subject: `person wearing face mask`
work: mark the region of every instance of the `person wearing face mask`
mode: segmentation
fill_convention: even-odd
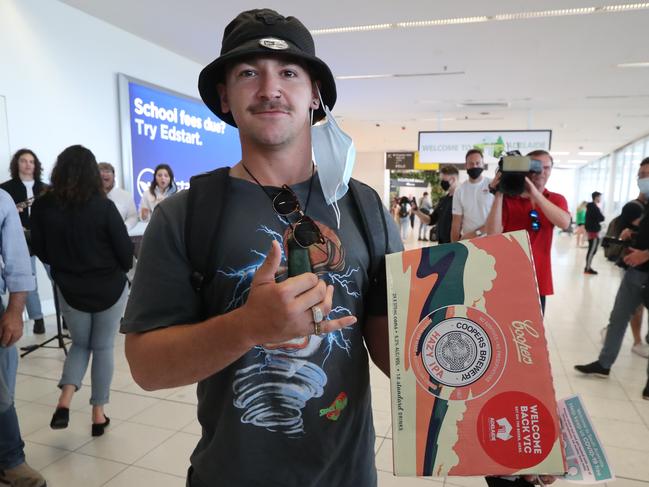
[[[592,375],[607,378],[621,348],[626,330],[630,320],[640,306],[648,303],[646,286],[649,280],[649,219],[645,216],[640,221],[637,230],[625,229],[619,237],[623,240],[631,240],[631,245],[622,260],[628,267],[625,272],[619,287],[609,319],[604,344],[596,361],[581,365],[575,365],[575,370],[587,375]],[[649,197],[649,156],[641,161],[638,173],[638,186],[645,199]],[[649,363],[648,365],[648,382],[642,393],[643,399],[649,399]]]
[[[140,219],[145,222],[149,221],[152,212],[160,202],[177,191],[176,185],[174,179],[174,173],[170,166],[166,164],[159,164],[154,171],[154,176],[150,186],[149,191],[145,191],[142,197],[140,205]]]
[[[491,179],[483,175],[484,167],[483,153],[477,149],[471,149],[466,154],[465,158],[466,168],[469,179],[457,188],[453,200],[452,212],[453,216],[451,238],[453,242],[463,239],[469,239],[482,236],[485,232],[485,223],[495,197],[490,190]]]
[[[452,210],[454,193],[457,187],[459,176],[459,171],[455,166],[449,165],[445,165],[440,170],[440,185],[442,189],[446,194],[442,196],[430,216],[417,210],[417,214],[424,225],[436,225],[437,238],[439,244],[451,243]]]
[[[228,125],[238,128],[242,157],[236,165],[192,179],[190,191],[181,191],[159,203],[148,225],[121,330],[126,334],[126,355],[136,382],[148,390],[198,383],[198,418],[204,433],[192,454],[187,486],[279,484],[286,486],[373,486],[377,484],[369,375],[369,359],[389,374],[388,323],[385,286],[378,279],[386,273],[372,273],[371,256],[382,262],[386,253],[403,250],[397,229],[375,191],[364,185],[366,198],[375,201],[376,219],[363,224],[364,213],[355,195],[361,183],[350,178],[354,157],[352,141],[337,125],[330,112],[336,101],[336,81],[327,64],[316,56],[311,32],[298,20],[265,8],[241,13],[225,27],[220,56],[201,71],[198,89],[206,106]],[[198,271],[192,267],[194,247],[187,244],[187,222],[194,222],[198,212],[220,215],[214,241],[215,274],[190,280]],[[209,189],[220,174],[224,184],[219,209],[199,205],[200,188]],[[381,253],[372,253],[368,231],[382,234]],[[277,478],[278,467],[286,472]]]
[[[10,168],[11,179],[1,184],[0,187],[10,194],[16,204],[29,248],[29,239],[31,224],[31,206],[34,200],[47,190],[48,186],[41,181],[42,165],[35,153],[29,149],[24,148],[17,151],[13,156],[10,163]],[[26,308],[29,318],[33,320],[33,334],[45,334],[45,328],[42,310],[37,286],[27,294]],[[33,275],[36,280],[36,257],[32,252],[30,247],[30,257]]]
[[[116,206],[125,224],[127,230],[131,230],[138,222],[138,217],[133,197],[129,192],[115,186],[115,169],[110,163],[102,162],[98,164],[103,186],[106,195]]]
[[[530,158],[540,162],[541,172],[530,172],[525,180],[526,190],[519,196],[511,196],[498,192],[488,217],[487,224],[487,234],[491,235],[520,230],[527,230],[530,239],[541,301],[542,310],[545,311],[546,297],[553,294],[551,251],[554,231],[555,227],[565,230],[571,225],[571,218],[565,197],[560,194],[552,192],[546,189],[547,182],[552,172],[553,162],[551,155],[545,150],[537,150],[526,154]],[[498,175],[493,182],[497,184],[500,178]]]

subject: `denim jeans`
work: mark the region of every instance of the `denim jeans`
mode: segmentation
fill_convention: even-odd
[[[68,355],[65,362],[59,387],[66,385],[74,385],[78,391],[92,355],[90,405],[102,405],[108,403],[114,365],[114,342],[124,310],[128,294],[128,287],[125,286],[122,295],[111,307],[103,311],[95,313],[84,312],[73,308],[66,302],[61,292],[57,290],[61,311],[68,327],[72,342]]]
[[[410,227],[410,222],[409,217],[400,217],[400,231],[402,240],[406,240],[408,236],[408,232]]]
[[[620,350],[627,327],[632,316],[640,305],[643,304],[643,287],[647,282],[649,275],[647,272],[642,272],[632,268],[626,270],[617,293],[614,305],[610,315],[609,323],[604,344],[598,359],[599,363],[605,368],[611,368],[617,357]]]
[[[11,469],[25,462],[24,445],[20,433],[18,420],[14,404],[14,397],[18,360],[18,354],[14,345],[7,347],[0,346],[0,470]],[[0,302],[0,316],[5,311]]]
[[[38,286],[36,274],[36,259],[35,255],[30,257],[32,272],[35,280],[36,286],[33,291],[27,292],[26,309],[30,320],[42,319],[43,316],[40,299],[38,291]]]

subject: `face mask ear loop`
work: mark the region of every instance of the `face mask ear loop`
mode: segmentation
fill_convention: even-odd
[[[320,101],[321,107],[325,113],[325,115],[328,111],[328,107],[325,106],[321,93],[318,86],[316,84],[316,88],[318,95]]]
[[[333,204],[332,202],[332,207],[336,216],[337,226],[338,231],[340,228],[341,217],[341,213],[337,200],[334,200]],[[341,185],[341,183],[339,183],[336,188],[335,194],[336,193],[337,193]]]

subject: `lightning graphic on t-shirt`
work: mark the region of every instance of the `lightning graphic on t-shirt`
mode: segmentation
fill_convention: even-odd
[[[240,421],[275,432],[281,432],[290,437],[299,437],[305,433],[302,411],[310,399],[322,396],[327,382],[327,375],[324,369],[325,364],[335,350],[342,350],[347,356],[351,356],[352,341],[344,335],[350,332],[344,329],[318,336],[314,335],[295,339],[281,344],[263,344],[255,347],[257,363],[246,362],[245,366],[236,370],[233,384],[234,406],[243,410]],[[227,312],[243,305],[247,298],[255,272],[263,264],[267,254],[251,248],[252,262],[238,269],[231,268],[217,270],[217,274],[234,281],[232,295],[226,307]],[[316,273],[320,279],[335,286],[335,290],[356,299],[361,296],[353,276],[360,268],[348,268],[342,272],[335,272],[321,262]],[[261,225],[256,229],[279,243],[282,250],[281,266],[285,269],[278,277],[286,276],[286,256],[284,250],[284,236],[265,225]],[[336,305],[324,319],[331,320],[352,314],[350,309]],[[314,362],[315,355],[321,348],[323,355],[320,363]],[[335,269],[344,269],[344,260]],[[289,222],[280,219],[287,227]]]

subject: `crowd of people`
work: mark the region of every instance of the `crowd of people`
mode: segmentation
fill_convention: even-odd
[[[36,334],[45,331],[34,272],[36,257],[46,266],[73,342],[59,381],[60,395],[49,426],[64,430],[70,423],[70,404],[91,361],[91,436],[102,436],[111,422],[104,407],[109,402],[114,342],[118,329],[125,334],[125,350],[134,380],[147,391],[198,383],[198,417],[203,433],[191,458],[186,485],[253,485],[276,476],[278,465],[292,465],[284,485],[377,485],[368,361],[389,376],[388,325],[385,278],[380,263],[388,253],[401,251],[416,218],[420,218],[419,240],[430,240],[433,225],[439,244],[526,229],[530,238],[543,311],[553,288],[551,250],[554,230],[572,226],[566,198],[545,188],[554,168],[551,154],[540,149],[527,154],[540,168],[526,176],[522,194],[504,194],[499,173],[492,179],[484,175],[484,157],[479,149],[468,150],[465,160],[468,180],[460,185],[458,168],[447,165],[440,170],[441,199],[434,205],[426,192],[419,202],[406,195],[393,202],[393,220],[372,189],[349,178],[350,167],[338,172],[317,154],[347,155],[352,146],[329,112],[336,102],[336,83],[328,66],[316,56],[312,35],[298,19],[266,9],[241,12],[225,29],[221,55],[201,71],[198,89],[205,104],[218,118],[239,129],[243,158],[236,166],[195,178],[189,191],[176,192],[172,167],[159,165],[137,211],[131,194],[115,186],[115,167],[104,162],[98,164],[91,150],[79,145],[68,147],[57,157],[48,186],[41,182],[41,163],[31,150],[19,150],[11,161],[11,178],[0,191],[1,253],[4,264],[0,285],[10,296],[0,318],[0,484],[41,487],[46,480],[26,464],[13,398],[18,360],[14,345],[23,333],[22,311],[26,304]],[[596,363],[576,367],[580,372],[607,376],[620,348],[627,323],[647,301],[645,287],[649,274],[649,219],[641,219],[641,212],[629,210],[619,239],[634,242],[622,257],[626,270],[606,332],[606,343]],[[584,224],[590,244],[585,271],[591,271],[602,219],[594,192],[593,203],[585,208]],[[126,276],[133,263],[133,247],[128,232],[140,219],[149,223],[131,287]],[[487,479],[491,487],[554,482],[553,476]],[[345,428],[322,414],[323,406],[336,402],[345,393]],[[649,161],[644,160],[638,178],[642,198],[649,196]],[[329,123],[317,126],[327,136],[312,138],[313,124],[326,116]],[[649,383],[642,396],[649,399]]]
[[[128,233],[138,222],[133,195],[115,185],[115,170],[111,164],[104,162],[98,164],[92,151],[77,145],[66,148],[57,158],[50,177],[50,185],[42,182],[42,163],[31,149],[22,149],[16,152],[10,162],[11,179],[0,185],[0,250],[4,264],[0,281],[0,290],[9,292],[7,307],[0,305],[0,485],[38,487],[46,485],[43,477],[25,462],[24,447],[13,401],[18,361],[15,344],[23,334],[23,307],[33,322],[33,334],[44,334],[46,330],[36,282],[36,258],[42,262],[57,298],[61,315],[71,338],[71,346],[65,360],[59,385],[61,392],[49,426],[55,430],[68,427],[70,406],[73,395],[80,389],[82,380],[91,361],[91,436],[101,436],[110,421],[103,408],[108,403],[113,370],[114,342],[128,297],[127,273],[133,264],[133,246]],[[172,168],[164,164],[157,167],[147,197],[142,198],[140,214],[143,221],[147,220],[155,207],[175,190]]]

